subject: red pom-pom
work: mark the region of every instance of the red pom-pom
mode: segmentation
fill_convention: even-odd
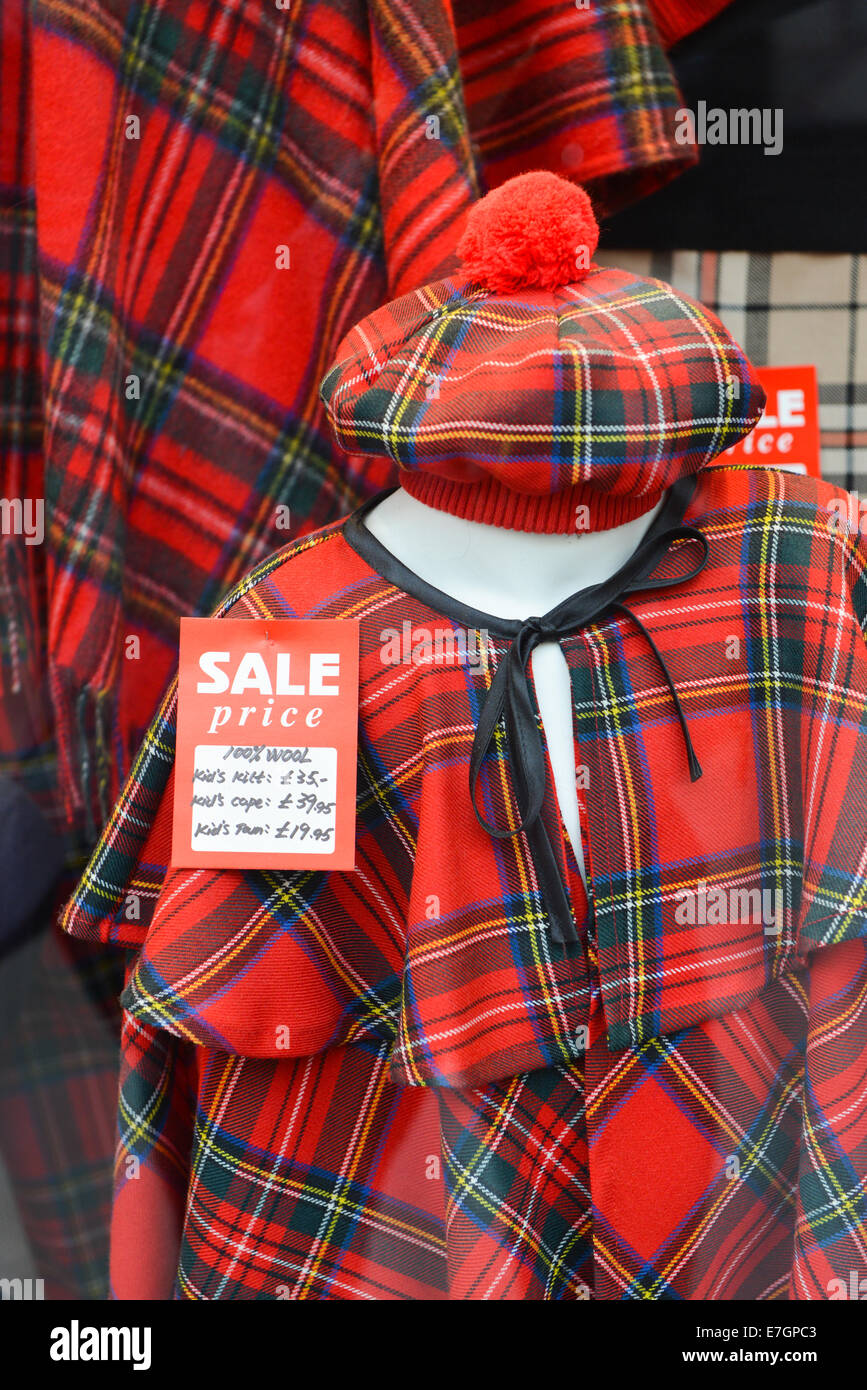
[[[472,206],[458,249],[465,270],[494,293],[508,293],[523,288],[540,288],[550,290],[579,281],[587,274],[598,243],[599,230],[589,196],[582,187],[544,170],[513,177]]]

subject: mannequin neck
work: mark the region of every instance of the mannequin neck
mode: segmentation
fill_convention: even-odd
[[[609,578],[631,557],[664,501],[665,494],[651,510],[611,530],[566,535],[517,531],[469,520],[426,506],[399,487],[365,515],[366,527],[385,548],[416,575],[450,597],[494,617],[518,620],[543,615],[578,590]],[[563,824],[568,835],[579,871],[587,882],[579,827],[571,682],[560,644],[546,641],[533,650],[530,664]]]
[[[545,613],[581,588],[602,581],[614,574],[637,547],[665,498],[644,514],[610,530],[562,535],[511,530],[465,519],[427,506],[399,488],[367,513],[366,526],[379,542],[421,578],[461,602],[500,617],[518,620]]]

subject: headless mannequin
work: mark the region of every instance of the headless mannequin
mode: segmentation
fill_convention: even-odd
[[[458,601],[495,616],[517,620],[543,615],[574,592],[609,578],[626,562],[641,540],[663,501],[637,518],[610,530],[562,535],[540,534],[506,529],[471,521],[428,507],[399,488],[368,513],[365,525],[384,547],[421,578]],[[531,656],[531,669],[548,748],[560,810],[582,876],[586,883],[576,790],[571,691],[567,664],[558,643],[540,643]]]

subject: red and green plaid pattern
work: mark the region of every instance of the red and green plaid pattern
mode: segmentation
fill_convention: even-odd
[[[680,727],[657,664],[624,616],[595,623],[561,643],[574,683],[576,766],[584,767],[586,894],[550,794],[543,812],[571,896],[580,940],[567,948],[553,944],[526,836],[495,841],[474,820],[467,782],[477,707],[509,642],[491,623],[489,667],[383,663],[383,629],[452,623],[370,567],[341,522],[269,558],[226,600],[220,614],[361,620],[357,866],[353,873],[186,870],[167,868],[175,717],[169,694],[64,919],[72,934],[138,948],[123,1001],[130,1023],[123,1071],[113,1274],[115,1296],[254,1297],[750,1298],[828,1298],[831,1278],[849,1279],[867,1239],[867,1051],[863,1006],[867,988],[867,811],[867,544],[829,524],[833,487],[761,468],[704,469],[684,519],[701,527],[710,548],[706,568],[676,589],[639,589],[629,601],[661,650],[683,703],[704,775],[693,784],[683,764]],[[516,824],[507,750],[500,739],[488,758],[485,811]],[[181,1101],[164,1057],[170,1035],[182,1045]],[[131,1231],[156,1231],[146,1256]],[[178,1256],[165,1245],[184,1218]]]
[[[1,0],[0,11],[0,299],[0,497],[10,505],[44,499],[43,419],[39,365],[39,305],[37,281],[37,241],[32,143],[25,128],[31,95],[31,25],[29,8],[20,0]],[[45,596],[45,544],[29,543],[26,535],[14,526],[14,511],[4,511],[0,543],[0,765],[5,773],[21,782],[52,820],[57,820],[56,762],[44,663]]]
[[[639,196],[693,162],[695,153],[673,141],[673,114],[682,100],[644,0],[601,0],[586,11],[536,0],[403,6],[376,0],[294,0],[290,6],[163,0],[94,4],[0,0],[0,496],[46,501],[47,544],[29,546],[20,534],[0,534],[0,760],[58,824],[66,820],[79,844],[91,848],[171,674],[180,614],[208,612],[236,578],[285,539],[330,521],[388,481],[389,469],[341,454],[326,429],[317,386],[346,327],[387,297],[441,272],[466,210],[482,190],[523,169],[544,165],[588,180],[609,207]],[[0,1131],[33,1136],[6,1149],[40,1273],[75,1293],[98,1293],[105,1224],[97,1202],[108,1150],[98,1153],[88,1105],[101,1109],[114,1063],[89,1008],[110,1008],[120,986],[113,964],[79,953],[67,991],[58,978],[53,944],[48,942],[25,1009],[39,1021],[5,1047]],[[79,1076],[89,1071],[91,1090],[62,1082],[72,1033]],[[675,11],[655,3],[668,43]]]
[[[11,1012],[4,1011],[0,1055],[0,1150],[32,1256],[35,1276],[44,1280],[46,1297],[105,1297],[119,1023],[117,997],[123,981],[114,956],[99,947],[58,937],[46,906],[41,939],[0,962]],[[0,451],[0,498],[34,504],[45,498],[37,218],[31,113],[33,84],[31,7],[22,0],[0,0]],[[62,800],[58,793],[56,745],[46,671],[46,544],[31,544],[5,513],[0,541],[0,766],[34,798],[58,833],[64,828]],[[67,894],[76,880],[68,876]]]
[[[116,1104],[121,1012],[117,1000],[124,980],[116,952],[48,930],[29,946],[28,969],[18,968],[18,994],[4,1011],[0,1051],[0,1131],[3,1161],[32,1256],[34,1274],[45,1281],[45,1297],[102,1299],[106,1297],[112,1163],[116,1139]],[[17,967],[8,956],[0,960],[6,979]],[[67,894],[75,879],[66,879]]]
[[[348,450],[393,458],[407,472],[431,471],[459,481],[487,475],[519,493],[547,494],[584,485],[597,494],[632,498],[658,494],[682,474],[695,472],[750,431],[760,415],[765,399],[747,358],[713,313],[661,282],[610,269],[594,269],[581,282],[550,291],[529,289],[495,295],[465,276],[428,285],[376,310],[350,331],[320,389],[337,440]]]

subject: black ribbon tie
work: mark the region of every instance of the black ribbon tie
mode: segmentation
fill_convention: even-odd
[[[648,642],[668,685],[682,732],[690,778],[694,783],[702,774],[676,687],[662,655],[646,627],[621,598],[644,588],[667,588],[693,580],[708,562],[708,542],[701,530],[681,521],[697,483],[695,475],[678,479],[640,544],[622,567],[610,579],[576,592],[544,615],[524,619],[497,668],[482,707],[474,739],[469,770],[471,795],[476,816],[482,827],[495,838],[508,839],[523,832],[528,838],[548,911],[553,939],[561,943],[579,941],[574,917],[551,840],[541,815],[546,791],[545,748],[536,717],[528,666],[534,648],[545,642],[557,642],[615,611],[628,617]],[[486,820],[478,808],[477,789],[482,767],[501,717],[504,723],[519,823],[504,829]],[[675,542],[691,539],[700,543],[703,554],[690,571],[667,578],[651,578]]]

